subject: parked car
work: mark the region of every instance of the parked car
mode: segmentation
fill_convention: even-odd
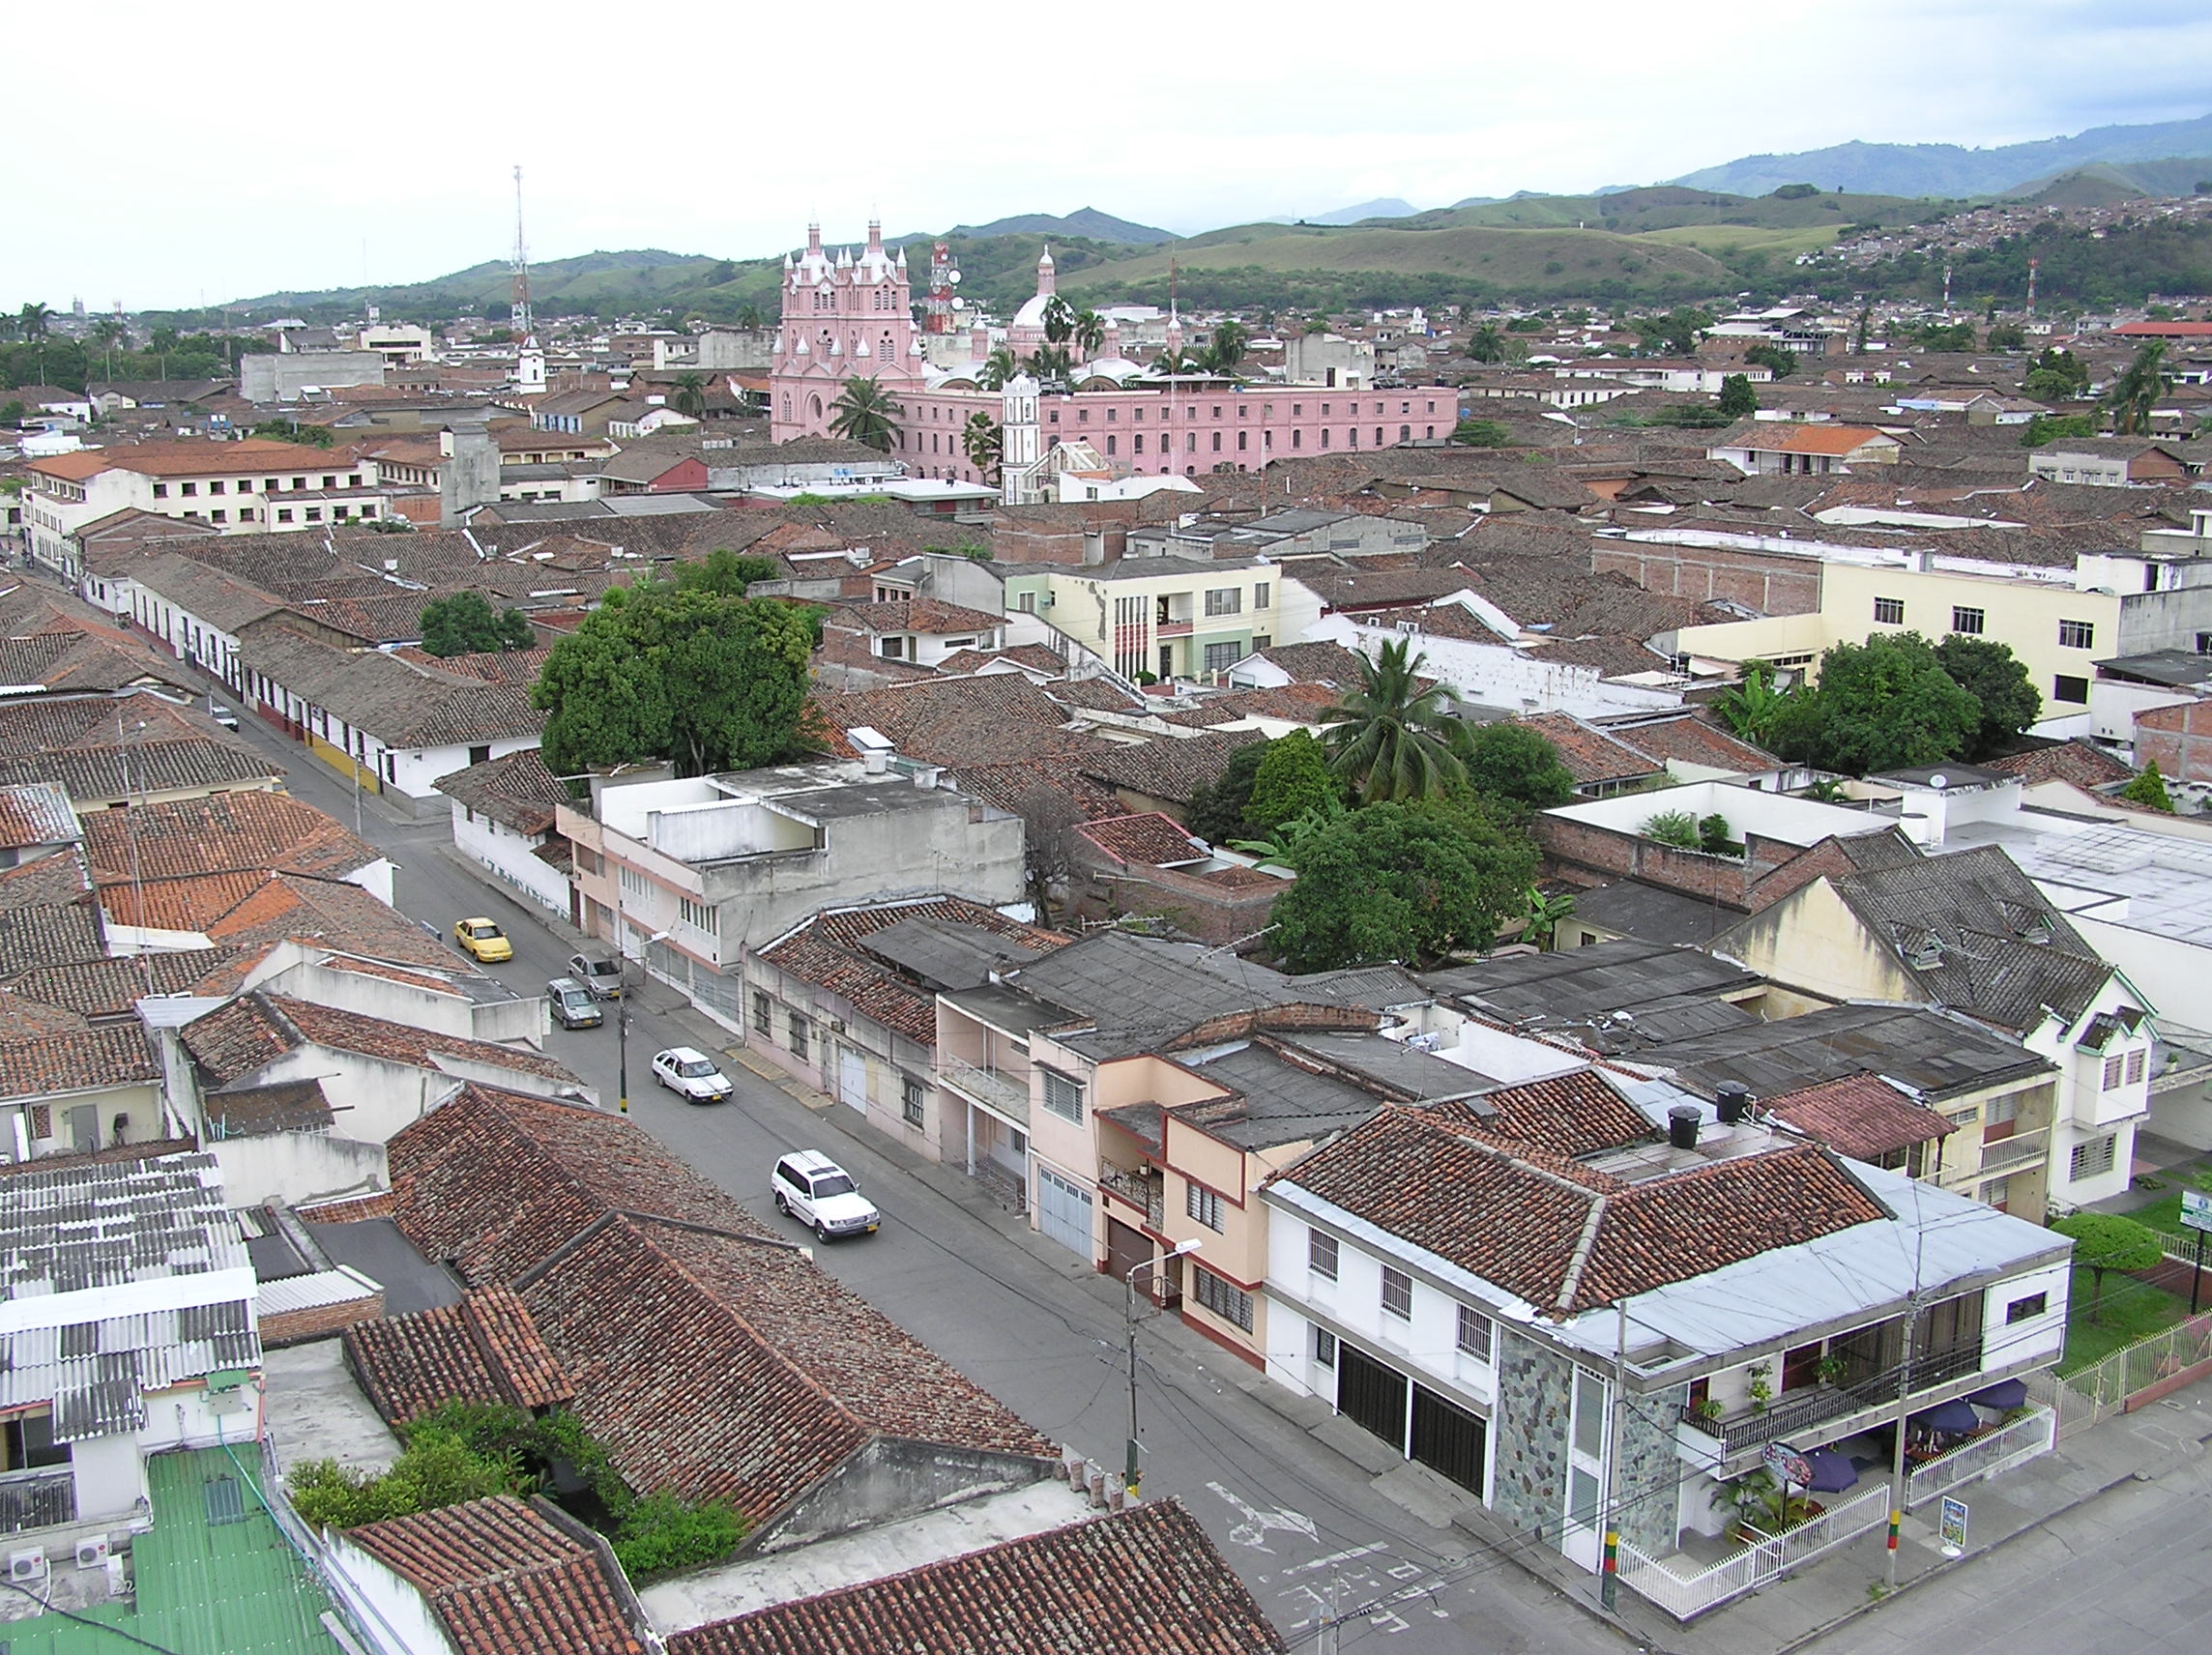
[[[568,974],[580,982],[597,998],[603,1000],[618,1000],[622,994],[624,976],[622,963],[612,954],[593,950],[572,953],[568,962]]]
[[[480,964],[500,963],[511,960],[513,956],[512,944],[498,924],[487,917],[478,916],[456,921],[454,935],[457,945]]]
[[[726,1101],[734,1089],[732,1083],[706,1055],[691,1047],[678,1047],[659,1052],[653,1060],[652,1068],[656,1082],[695,1104]]]
[[[240,720],[238,714],[228,707],[220,704],[211,704],[209,711],[214,721],[224,728],[234,731],[240,730]]]
[[[881,1215],[859,1192],[857,1179],[820,1151],[805,1150],[783,1156],[776,1164],[771,1181],[776,1209],[812,1228],[818,1239],[825,1241],[839,1236],[872,1234],[880,1228]]]
[[[603,1025],[604,1015],[597,1000],[584,984],[565,975],[547,982],[545,992],[551,1014],[567,1030]]]

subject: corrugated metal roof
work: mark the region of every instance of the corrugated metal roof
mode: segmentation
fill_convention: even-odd
[[[380,1290],[358,1273],[341,1267],[261,1283],[255,1300],[257,1316],[263,1320],[276,1315],[371,1297]]]
[[[50,1403],[56,1441],[74,1441],[139,1428],[145,1421],[143,1395],[197,1379],[220,1369],[258,1366],[261,1352],[252,1309],[244,1299],[55,1326],[25,1328],[0,1336],[0,1409]]]
[[[224,1206],[220,1171],[210,1153],[190,1153],[143,1161],[81,1162],[25,1171],[8,1180],[8,1201],[0,1209],[0,1297],[11,1298],[86,1291],[154,1278],[250,1267],[238,1221]]]

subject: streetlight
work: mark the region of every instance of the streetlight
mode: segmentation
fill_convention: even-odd
[[[626,935],[618,921],[617,947],[619,982],[618,1002],[618,1058],[619,1112],[626,1116],[629,1111],[627,1088],[626,1048],[627,1012],[630,997],[627,970]],[[669,930],[661,930],[651,935],[646,941],[645,947],[665,941],[670,934]]]
[[[1202,1243],[1198,1237],[1181,1241],[1161,1257],[1140,1263],[1125,1274],[1125,1326],[1129,1394],[1129,1425],[1126,1444],[1124,1484],[1128,1495],[1133,1498],[1138,1495],[1141,1475],[1138,1420],[1138,1367],[1135,1280],[1145,1270],[1155,1269],[1170,1260],[1199,1252]]]

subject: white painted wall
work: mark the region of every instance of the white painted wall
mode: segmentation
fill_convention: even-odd
[[[485,816],[478,815],[454,799],[451,804],[451,834],[456,849],[535,903],[566,920],[569,915],[569,886],[565,877],[532,854],[544,841],[544,835],[524,835]]]
[[[1336,642],[1374,658],[1384,643],[1409,642],[1413,653],[1425,657],[1423,672],[1446,681],[1461,701],[1533,712],[1557,711],[1584,718],[1677,709],[1685,704],[1677,691],[1605,682],[1593,668],[1546,662],[1539,655],[1512,648],[1357,623],[1343,614],[1331,614],[1304,629],[1303,640]]]
[[[228,1199],[237,1205],[258,1205],[279,1196],[295,1205],[349,1194],[374,1193],[389,1186],[385,1146],[329,1134],[281,1132],[250,1137],[204,1140],[203,1146],[222,1170]]]

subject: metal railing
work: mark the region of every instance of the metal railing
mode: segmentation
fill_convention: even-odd
[[[1898,1394],[1895,1376],[1876,1376],[1864,1380],[1789,1393],[1762,1409],[1749,1410],[1715,1420],[1685,1407],[1680,1414],[1685,1424],[1721,1442],[1723,1460],[1762,1447],[1768,1441],[1790,1438],[1827,1423],[1872,1410],[1894,1408]],[[1911,1372],[1912,1395],[1934,1389],[1981,1370],[1982,1345],[1976,1340],[1914,1359]]]
[[[1890,1489],[1884,1479],[1780,1534],[1761,1538],[1727,1559],[1692,1574],[1684,1575],[1623,1540],[1619,1548],[1619,1581],[1681,1622],[1766,1584],[1783,1575],[1887,1524]],[[2057,1437],[2057,1421],[2049,1409],[2038,1408],[2023,1416],[1911,1471],[1906,1501],[1909,1509],[1972,1480],[1997,1475],[2051,1450]]]
[[[2135,1398],[2154,1389],[2180,1381],[2196,1369],[2212,1365],[2212,1311],[2186,1320],[2062,1377],[2050,1369],[2026,1377],[2030,1398],[2055,1414],[2061,1439],[2112,1414],[2127,1411]]]
[[[2018,1167],[2044,1160],[2048,1154],[2048,1132],[2044,1128],[2016,1133],[2008,1137],[1983,1143],[1979,1172],[1986,1174]]]
[[[69,1524],[76,1519],[73,1473],[70,1466],[0,1474],[0,1533],[10,1534]]]
[[[1024,1122],[1028,1119],[1030,1097],[1029,1077],[994,1068],[979,1067],[960,1060],[941,1055],[937,1066],[939,1079],[979,1102]]]
[[[1098,1176],[1100,1186],[1145,1211],[1148,1221],[1156,1231],[1164,1218],[1164,1186],[1161,1178],[1146,1176],[1143,1173],[1121,1169],[1109,1163],[1101,1163]]]

